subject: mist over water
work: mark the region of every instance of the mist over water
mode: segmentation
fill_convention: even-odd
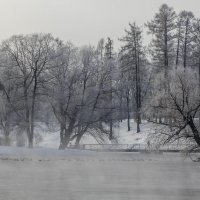
[[[189,159],[185,159],[183,155],[179,154],[162,154],[158,155],[154,154],[128,153],[98,153],[86,151],[80,152],[75,150],[70,152],[64,152],[54,154],[34,152],[29,157],[27,152],[23,156],[15,155],[9,155],[0,158],[0,199],[29,200],[52,200],[56,199],[63,200],[75,200],[79,199],[88,200],[130,200],[134,199],[149,200],[160,200],[164,199],[171,200],[194,200],[199,199],[200,193],[200,176],[199,171],[200,167],[198,163],[191,162]]]

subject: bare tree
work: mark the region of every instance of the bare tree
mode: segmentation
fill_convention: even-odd
[[[12,64],[16,69],[18,73],[15,78],[20,82],[21,86],[22,94],[21,99],[24,103],[24,115],[26,131],[28,138],[29,147],[32,148],[33,146],[34,127],[35,107],[37,97],[37,93],[39,85],[41,75],[45,69],[51,57],[51,49],[53,46],[53,37],[49,34],[34,34],[30,35],[22,36],[24,35],[14,36],[7,40],[3,42],[2,49],[7,55],[9,59]]]
[[[107,71],[103,70],[103,65],[98,60],[95,49],[92,47],[85,47],[79,50],[70,43],[64,44],[58,43],[55,53],[55,57],[50,65],[47,76],[50,81],[47,84],[49,100],[53,109],[53,111],[60,125],[60,149],[65,149],[71,140],[75,140],[75,144],[78,145],[84,134],[87,133],[92,132],[92,130],[101,130],[105,132],[101,122],[103,122],[110,113],[110,107],[106,108],[105,99],[107,97],[106,86],[109,80]]]

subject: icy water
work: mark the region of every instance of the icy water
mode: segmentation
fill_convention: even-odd
[[[200,200],[200,163],[191,162],[189,159],[185,159],[183,155],[179,154],[150,155],[137,153],[107,153],[83,152],[75,151],[64,153],[39,152],[27,154],[23,152],[16,154],[1,152],[0,148],[0,200]]]

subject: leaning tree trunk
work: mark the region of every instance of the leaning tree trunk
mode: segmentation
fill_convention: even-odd
[[[85,133],[82,133],[78,134],[78,136],[76,138],[75,144],[77,148],[78,147],[82,138],[84,134]]]
[[[200,134],[197,128],[196,127],[192,117],[191,116],[188,123],[193,133],[194,139],[198,146],[200,147]]]

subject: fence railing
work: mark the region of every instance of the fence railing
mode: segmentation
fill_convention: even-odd
[[[151,145],[145,144],[85,144],[81,145],[69,145],[69,148],[78,149],[90,150],[101,151],[170,151],[168,152],[173,151],[184,151],[187,147],[187,145],[183,144],[171,144],[167,145],[149,144]]]

